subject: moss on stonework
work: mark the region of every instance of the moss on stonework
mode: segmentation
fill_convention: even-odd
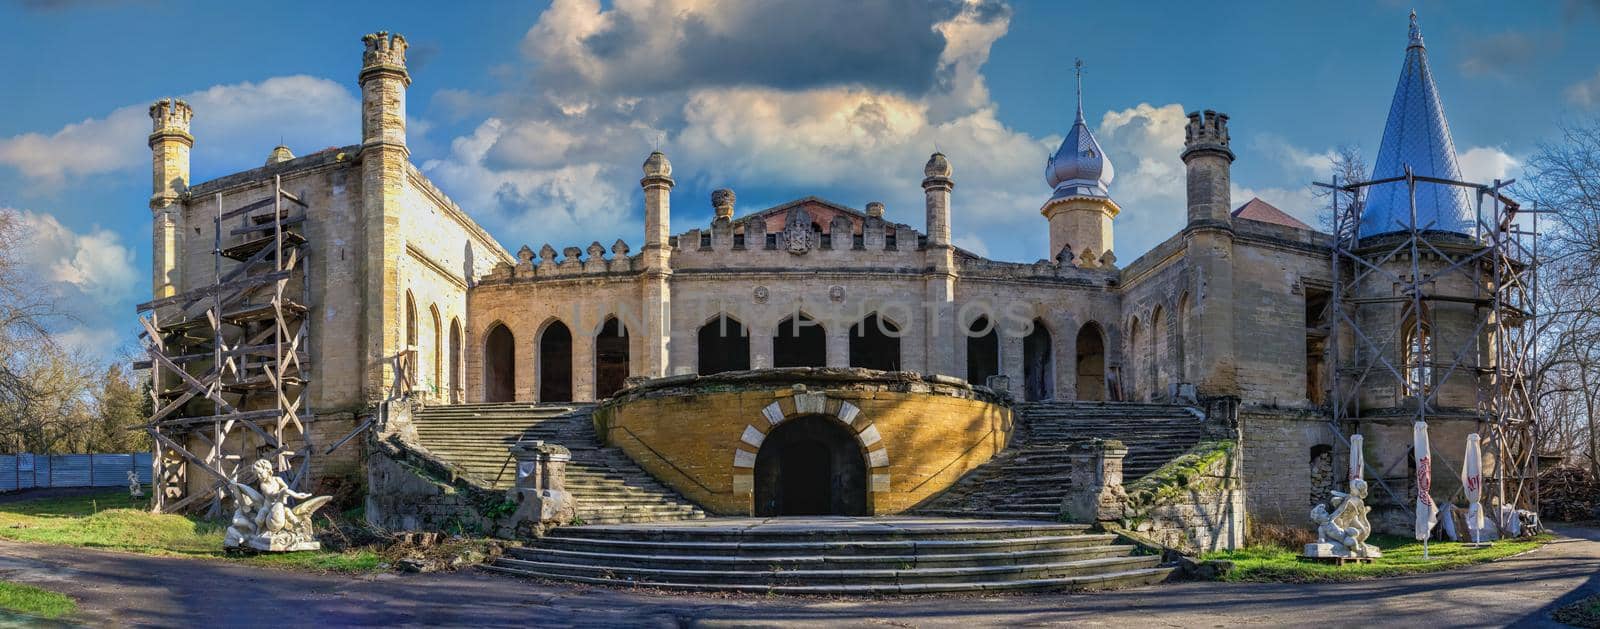
[[[1236,454],[1237,442],[1232,440],[1217,440],[1202,442],[1169,463],[1126,487],[1129,508],[1140,510],[1167,502],[1181,496],[1188,490],[1202,486],[1209,475],[1208,471],[1220,463],[1224,464]]]

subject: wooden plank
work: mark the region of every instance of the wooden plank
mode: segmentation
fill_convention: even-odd
[[[249,212],[265,208],[273,205],[277,201],[271,196],[267,198],[249,203],[233,210],[220,214],[219,220],[227,220]]]
[[[272,231],[275,227],[273,222],[269,221],[258,225],[232,229],[230,235],[237,236],[262,231]],[[277,224],[285,227],[306,222],[306,217],[300,215],[299,217],[286,218],[279,220]]]
[[[265,274],[213,285],[200,287],[175,296],[147,302],[136,306],[137,311],[144,312],[187,300],[196,300],[222,292],[259,285],[269,284],[278,280],[287,279],[291,274],[287,271],[265,273]]]

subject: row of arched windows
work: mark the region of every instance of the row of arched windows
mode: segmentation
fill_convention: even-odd
[[[696,332],[697,373],[706,375],[752,368],[749,329],[737,319],[722,312],[704,323]],[[561,321],[552,319],[539,333],[537,344],[537,401],[564,402],[574,400],[572,351],[574,340],[571,330]],[[848,364],[852,367],[888,371],[902,370],[901,326],[873,312],[849,328]],[[827,336],[822,324],[802,313],[780,320],[772,337],[772,367],[827,367]],[[630,369],[627,329],[616,317],[609,317],[594,338],[594,399],[605,399],[621,389]],[[484,401],[511,401],[515,398],[516,366],[515,338],[508,326],[495,322],[484,337]],[[1034,320],[1031,332],[1023,339],[1023,391],[1027,400],[1055,399],[1057,363],[1052,335],[1042,321]],[[1106,400],[1106,338],[1100,324],[1090,321],[1079,328],[1072,365],[1079,400]],[[966,380],[975,384],[986,384],[989,377],[1002,374],[1000,336],[988,317],[980,317],[970,325],[966,341]]]
[[[1127,368],[1125,388],[1135,400],[1152,400],[1166,395],[1170,384],[1185,381],[1187,375],[1186,340],[1189,322],[1189,296],[1185,294],[1178,300],[1176,319],[1170,322],[1166,307],[1156,305],[1143,320],[1138,316],[1131,317],[1127,327]]]
[[[417,362],[409,367],[416,385],[441,399],[457,400],[462,390],[461,374],[463,369],[462,342],[462,331],[459,319],[452,316],[446,336],[437,304],[430,304],[427,337],[419,337],[419,317],[414,295],[407,290],[405,305],[405,345],[408,350],[415,350]]]

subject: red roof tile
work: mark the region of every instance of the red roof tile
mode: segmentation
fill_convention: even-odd
[[[1253,198],[1235,210],[1230,214],[1234,217],[1308,230],[1312,229],[1310,226],[1284,212],[1272,205],[1258,198]]]

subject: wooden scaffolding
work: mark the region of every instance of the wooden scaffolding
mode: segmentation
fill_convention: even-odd
[[[274,176],[269,197],[225,211],[221,194],[214,195],[213,282],[137,306],[142,329],[140,338],[148,359],[134,364],[149,371],[153,412],[143,426],[154,442],[152,508],[156,512],[199,511],[220,514],[230,483],[253,481],[252,463],[265,458],[298,490],[306,490],[314,447],[309,429],[313,417],[305,394],[310,381],[309,348],[310,322],[304,227],[308,205],[284,189],[280,177]]]

